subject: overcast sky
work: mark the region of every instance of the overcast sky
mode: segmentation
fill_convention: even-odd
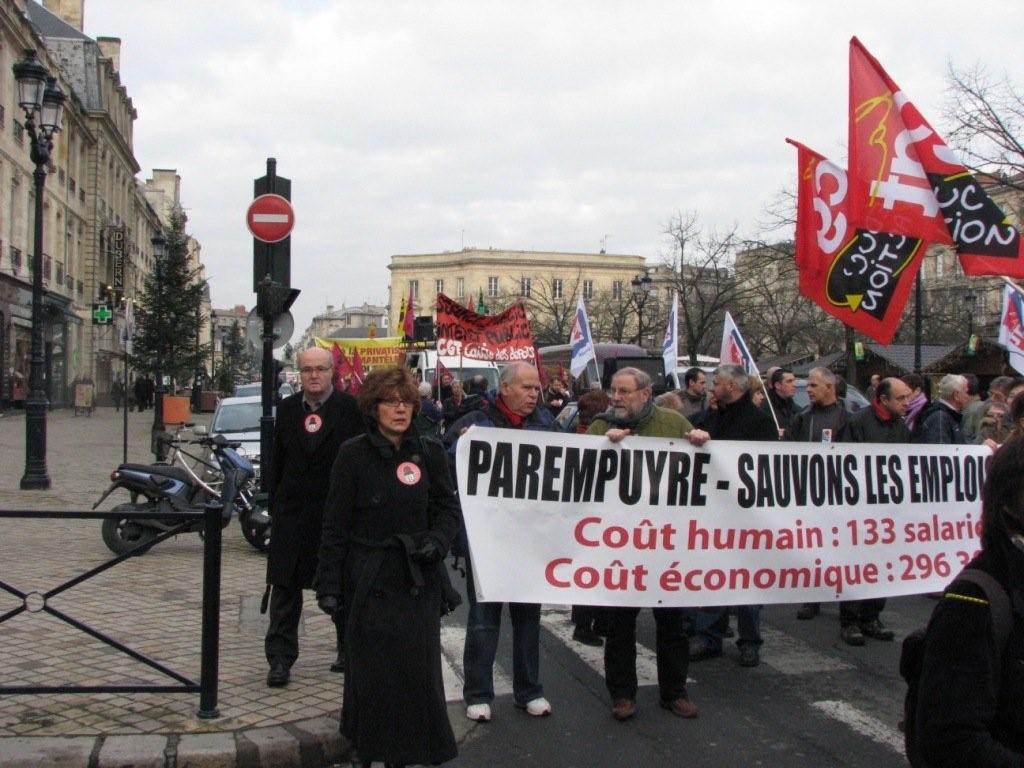
[[[934,125],[940,128],[947,62],[962,67],[983,63],[991,73],[1021,79],[1020,2],[782,2],[771,0],[631,2],[485,2],[342,2],[335,0],[85,0],[85,34],[121,38],[121,76],[138,112],[133,143],[145,179],[154,167],[178,169],[190,231],[202,244],[214,306],[251,305],[252,240],[243,221],[255,177],[264,175],[266,157],[276,157],[278,174],[292,179],[297,222],[292,238],[292,286],[303,291],[292,310],[299,333],[326,306],[387,301],[390,255],[478,247],[597,252],[605,239],[608,252],[640,254],[653,263],[669,248],[660,231],[675,210],[697,210],[706,226],[754,235],[766,205],[795,177],[795,150],[783,142],[787,135],[845,163],[848,39],[856,34]]]

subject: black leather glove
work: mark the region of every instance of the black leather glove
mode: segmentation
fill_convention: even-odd
[[[413,560],[419,563],[428,564],[439,562],[442,558],[443,554],[441,548],[433,539],[427,538],[420,545],[417,550],[410,554]]]
[[[334,595],[327,594],[327,595],[318,596],[317,601],[318,607],[325,613],[332,617],[332,618],[339,612],[340,608],[338,597]]]

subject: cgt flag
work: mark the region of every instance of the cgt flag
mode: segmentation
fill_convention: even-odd
[[[757,367],[730,313],[726,311],[724,320],[722,341],[719,358],[721,364],[737,364],[743,366],[748,375],[760,375]]]
[[[1019,373],[1024,374],[1024,299],[1018,291],[1009,286],[1005,286],[1003,292],[1002,312],[998,339],[999,343],[1007,349],[1010,365]]]
[[[800,293],[842,322],[884,345],[890,344],[898,327],[925,250],[920,239],[857,228],[850,210],[848,179],[845,171],[824,157],[798,142],[787,139],[798,151],[798,187],[796,251]]]
[[[574,378],[579,376],[585,371],[590,360],[596,361],[596,355],[593,340],[584,302],[579,296],[569,339],[571,349],[570,372]]]
[[[924,241],[955,245],[965,274],[1024,276],[1024,243],[1019,232],[877,61],[855,37],[850,40],[849,67],[849,150],[850,218],[867,229],[920,238]]]

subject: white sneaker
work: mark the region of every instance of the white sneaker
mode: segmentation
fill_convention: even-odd
[[[466,709],[466,717],[471,720],[479,722],[489,722],[491,719],[491,709],[489,704],[485,703],[468,705]]]
[[[526,712],[532,716],[539,717],[549,716],[552,712],[552,707],[546,698],[542,697],[538,697],[528,702],[525,707]]]

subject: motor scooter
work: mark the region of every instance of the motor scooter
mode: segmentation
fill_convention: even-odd
[[[113,511],[121,510],[125,512],[152,511],[159,514],[146,518],[112,518],[103,520],[101,532],[104,543],[116,554],[122,554],[181,523],[181,518],[168,513],[203,509],[206,502],[217,495],[193,473],[186,468],[163,463],[149,464],[120,464],[111,474],[111,485],[92,507],[96,509],[115,490],[126,489],[132,501],[114,507]],[[192,442],[208,448],[223,478],[219,497],[229,496],[231,504],[225,499],[222,526],[229,524],[232,509],[241,504],[249,504],[245,487],[255,473],[252,463],[221,435],[202,437]],[[202,531],[202,520],[196,520],[185,532]]]

